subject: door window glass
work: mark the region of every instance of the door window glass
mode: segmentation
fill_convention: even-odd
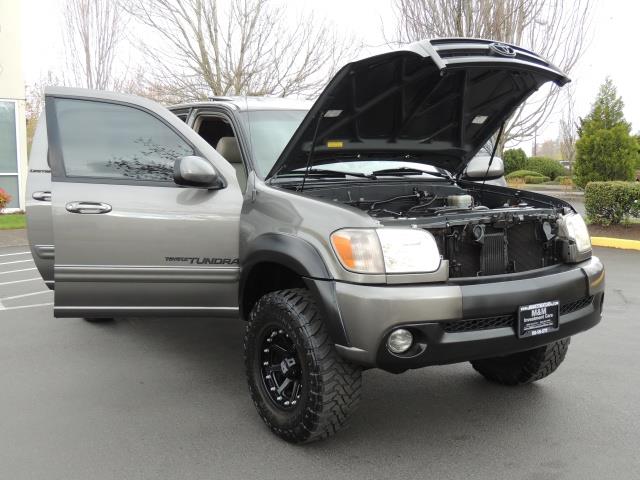
[[[0,173],[17,173],[17,152],[15,102],[0,101]]]
[[[56,99],[57,122],[59,127],[60,141],[66,176],[71,177],[86,177],[125,180],[173,182],[173,163],[181,157],[195,154],[193,149],[171,129],[157,118],[148,113],[132,107],[95,101],[62,99]]]
[[[19,208],[19,198],[18,179],[18,175],[2,175],[0,178],[0,189],[5,190],[11,197],[11,201],[5,206],[8,208]]]

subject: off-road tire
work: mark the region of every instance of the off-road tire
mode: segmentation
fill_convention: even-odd
[[[98,324],[99,324],[111,322],[115,319],[112,317],[101,317],[97,318],[84,318],[85,321],[89,323]]]
[[[361,368],[342,359],[338,354],[327,332],[313,296],[306,289],[288,289],[269,293],[260,298],[251,312],[244,339],[245,368],[252,399],[262,419],[274,434],[291,443],[306,443],[323,439],[332,435],[342,428],[359,403],[361,387]],[[271,398],[266,386],[262,369],[261,354],[266,332],[273,328],[274,324],[284,331],[293,345],[300,363],[300,398],[293,409],[286,411]]]
[[[565,358],[570,342],[570,337],[542,347],[501,357],[490,358],[471,362],[473,368],[490,381],[504,385],[513,386],[528,384],[546,377],[555,371]]]

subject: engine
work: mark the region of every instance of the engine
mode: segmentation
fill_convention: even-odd
[[[410,226],[426,229],[434,235],[443,258],[449,261],[449,278],[487,276],[517,273],[551,266],[562,262],[567,243],[558,238],[558,221],[566,207],[559,204],[523,198],[520,192],[500,187],[484,187],[478,184],[464,182],[464,188],[454,183],[404,183],[384,184],[362,184],[327,188],[311,189],[305,193],[348,205],[362,210],[385,225]]]

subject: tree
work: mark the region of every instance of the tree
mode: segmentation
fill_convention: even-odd
[[[624,119],[624,104],[621,98],[617,95],[617,90],[611,78],[607,77],[604,82],[600,87],[591,111],[585,118],[580,120],[579,134],[588,133],[601,129],[609,129],[622,124],[629,132],[631,128],[630,124]]]
[[[560,133],[559,138],[561,155],[563,160],[570,162],[570,167],[572,172],[576,154],[575,144],[577,137],[577,126],[574,113],[574,108],[575,104],[573,96],[573,90],[569,87],[566,91],[567,101],[567,106],[563,118],[560,119]]]
[[[126,29],[126,21],[118,0],[66,0],[64,12],[64,38],[67,69],[72,78],[65,78],[65,83],[87,88],[120,90],[125,81],[124,72],[115,73],[115,60]]]
[[[635,138],[630,134],[631,126],[624,118],[623,110],[624,104],[611,80],[608,77],[600,88],[590,113],[584,118],[580,120],[579,137],[576,143],[577,153],[575,167],[576,184],[581,187],[592,181],[624,180],[628,181],[633,179],[635,165],[638,160],[638,145]]]
[[[519,170],[524,170],[526,165],[527,159],[527,154],[520,148],[505,150],[502,156],[504,162],[505,170],[505,175]]]
[[[588,37],[591,0],[576,0],[569,2],[562,0],[395,0],[398,23],[395,41],[401,43],[411,42],[433,37],[468,37],[487,38],[518,45],[530,49],[556,65],[566,73],[570,73],[585,49]],[[501,144],[528,141],[534,138],[537,129],[547,121],[558,102],[560,88],[554,85],[543,88],[516,111],[507,124]]]
[[[609,129],[601,129],[582,136],[577,143],[577,157],[575,167],[575,181],[578,186],[583,187],[591,181],[602,181],[617,180],[632,181],[634,176],[634,168],[638,155],[638,147],[634,138],[630,136],[622,124]]]
[[[33,83],[26,86],[26,92],[25,113],[26,121],[27,147],[29,153],[38,121],[44,107],[44,88],[48,85],[57,85],[64,84],[64,80],[53,72],[48,71],[46,75],[41,77]]]
[[[225,6],[216,0],[132,0],[127,3],[127,10],[151,32],[141,45],[147,55],[151,55],[161,63],[154,82],[155,88],[175,97],[185,99],[199,99],[214,95],[315,95],[323,88],[329,76],[355,49],[352,39],[341,39],[322,21],[307,16],[293,24],[287,21],[286,12],[269,0],[232,0]]]

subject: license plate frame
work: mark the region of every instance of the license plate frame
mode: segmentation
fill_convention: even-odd
[[[534,304],[520,306],[518,310],[518,317],[517,332],[519,338],[526,338],[550,333],[559,330],[559,300],[553,300],[545,302],[541,302]]]

